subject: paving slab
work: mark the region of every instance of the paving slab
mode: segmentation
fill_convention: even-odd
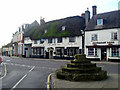
[[[119,87],[120,89],[119,82],[120,75],[116,74],[108,74],[108,75],[107,79],[100,81],[86,81],[76,82],[64,80],[58,79],[55,77],[55,74],[52,75],[52,81],[55,89],[56,88],[70,88],[68,89],[73,88],[83,88],[81,89],[85,88],[84,89],[90,88],[88,89],[94,89],[92,88],[96,89],[95,88],[98,90],[99,88],[101,90],[102,88],[102,90],[110,88],[110,89],[114,89],[118,90]]]

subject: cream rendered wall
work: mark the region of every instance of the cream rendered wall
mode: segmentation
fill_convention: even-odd
[[[111,44],[116,45],[120,45],[120,29],[114,28],[116,29],[108,29],[102,30],[88,31],[85,32],[85,53],[88,58],[87,54],[88,56],[88,51],[87,53],[88,49],[87,50],[86,46],[93,46],[93,41],[92,42],[91,40],[92,34],[97,34],[98,36],[98,41],[94,41],[95,42],[115,42]],[[111,33],[113,32],[117,32],[118,34],[118,40],[111,40]],[[98,57],[96,57],[101,59],[101,49],[99,48],[97,48],[97,51]],[[107,60],[109,58],[110,54],[110,50],[111,49],[107,48]],[[104,44],[96,44],[100,46],[101,45],[101,46],[104,45],[108,45],[108,43],[104,43]],[[88,57],[91,58],[97,58],[95,57]]]
[[[49,51],[46,49],[51,47],[54,48],[54,53],[55,51],[55,47],[66,47],[64,48],[69,47],[79,47],[79,49],[82,49],[82,36],[76,36],[75,39],[76,37],[76,42],[72,43],[69,42],[69,37],[63,37],[62,39],[62,43],[57,43],[57,39],[58,38],[53,38],[52,41],[52,43],[48,43],[48,39],[45,39],[44,43],[42,44],[40,44],[40,40],[37,40],[37,44],[34,44],[34,40],[33,39],[32,46],[33,47],[45,47],[45,51]],[[54,39],[55,39],[56,42],[54,44]]]

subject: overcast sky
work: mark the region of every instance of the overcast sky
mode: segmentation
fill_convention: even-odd
[[[12,34],[15,33],[22,24],[29,23],[29,24],[35,21],[36,19],[39,23],[41,15],[45,20],[46,22],[49,21],[63,18],[71,16],[81,15],[82,12],[83,14],[88,7],[92,15],[92,6],[95,5],[97,6],[97,13],[102,13],[117,10],[118,8],[118,3],[120,0],[0,0],[0,47],[5,44],[9,43],[10,42],[12,38]]]

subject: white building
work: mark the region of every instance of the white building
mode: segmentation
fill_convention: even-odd
[[[29,47],[26,51],[32,50],[32,55],[31,53],[26,56],[29,56],[35,57],[54,58],[64,58],[68,59],[73,58],[75,54],[82,53],[83,51],[83,45],[84,47],[82,40],[83,42],[83,37],[84,31],[83,31],[85,27],[85,19],[83,17],[77,16],[73,16],[75,17],[70,17],[58,20],[56,20],[44,23],[35,29],[28,32],[25,37],[26,37],[24,42],[28,43],[31,48]]]
[[[119,10],[115,11],[94,15],[87,26],[85,30],[85,53],[88,59],[93,60],[101,60],[112,61],[110,60],[115,61],[119,61],[120,59],[120,10],[118,11]]]
[[[24,54],[26,54],[24,42],[24,36],[28,31],[34,27],[39,26],[39,23],[35,20],[33,23],[29,24],[25,24],[18,28],[20,29],[13,34],[13,40],[12,38],[13,42],[13,55],[18,56],[27,56]]]
[[[23,31],[21,27],[18,28],[20,29],[13,34],[13,40],[12,38],[13,42],[13,55],[18,56],[22,56],[23,48]]]
[[[31,57],[32,55],[32,51],[31,46],[32,48],[32,42],[33,42],[29,37],[25,37],[24,40],[24,53],[25,57]]]
[[[32,55],[44,56],[45,53],[47,58],[49,57],[50,58],[61,58],[68,57],[66,58],[71,57],[73,58],[74,55],[80,53],[82,53],[82,36],[76,36],[74,37],[66,37],[54,38],[46,39],[42,39],[43,42],[41,44],[41,40],[34,40],[32,43]]]

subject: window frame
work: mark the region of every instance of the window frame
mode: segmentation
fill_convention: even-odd
[[[88,48],[88,57],[89,56],[97,56],[97,48]],[[90,49],[92,49],[92,51],[89,50]],[[93,54],[90,54],[91,53]]]
[[[40,44],[43,44],[44,43],[44,39],[40,39]],[[42,42],[42,40],[43,40],[43,41]]]
[[[37,40],[34,40],[34,44],[38,44]]]
[[[98,34],[92,34],[91,37],[91,41],[98,41]]]
[[[72,43],[76,42],[76,38],[74,37],[69,37],[69,42]]]
[[[103,25],[103,19],[97,19],[97,24],[98,26]]]
[[[49,38],[48,41],[48,43],[52,43],[52,38]]]
[[[120,57],[119,54],[120,56],[120,48],[118,47],[113,47],[115,48],[111,48],[111,57]]]
[[[118,40],[118,33],[116,32],[112,32],[111,35],[111,39],[114,40]],[[115,36],[116,36],[116,37],[115,38]]]
[[[60,38],[57,38],[57,43],[62,43],[63,39],[62,41],[62,37],[58,37]]]

